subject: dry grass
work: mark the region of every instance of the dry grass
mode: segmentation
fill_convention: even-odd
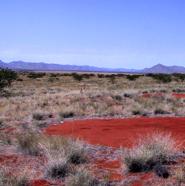
[[[180,186],[184,184],[185,184],[185,165],[182,165],[176,169],[174,173],[174,178],[177,180],[178,186]]]
[[[110,185],[108,180],[102,180],[100,181],[96,179],[94,175],[93,175],[91,171],[90,172],[87,168],[83,167],[79,167],[81,168],[78,168],[74,174],[71,174],[66,178],[65,183],[66,186],[106,186]]]
[[[18,149],[25,154],[34,155],[34,156],[39,155],[40,152],[39,143],[40,138],[38,134],[36,134],[33,132],[26,132],[25,134],[21,134],[17,135],[17,141]]]
[[[169,162],[171,157],[175,154],[177,147],[177,145],[173,138],[172,138],[170,134],[160,133],[155,133],[143,137],[139,139],[137,144],[131,149],[127,150],[124,154],[124,163],[126,164],[128,171],[133,172],[137,172],[148,171],[153,169],[157,166]]]
[[[102,117],[106,116],[117,117],[132,117],[136,115],[153,116],[156,114],[167,114],[179,116],[185,116],[185,103],[184,99],[177,99],[171,95],[174,92],[184,92],[185,82],[178,83],[173,79],[168,83],[163,83],[150,77],[143,76],[132,80],[125,76],[118,76],[114,77],[106,74],[86,76],[79,80],[72,75],[68,74],[51,74],[49,73],[37,75],[24,73],[19,75],[19,81],[15,81],[12,86],[6,88],[7,97],[0,97],[0,118],[3,118],[3,122],[0,121],[0,128],[7,126],[16,128],[16,132],[20,132],[24,127],[35,131],[32,134],[27,134],[18,137],[17,142],[20,151],[25,154],[34,155],[40,154],[46,156],[48,161],[46,168],[46,176],[59,178],[63,171],[65,176],[69,175],[74,182],[84,178],[79,173],[71,176],[72,167],[87,161],[84,144],[75,140],[57,137],[41,137],[35,136],[35,132],[53,123],[59,123],[62,119],[77,117],[77,118],[86,117]],[[152,136],[140,141],[134,148],[127,152],[125,162],[127,162],[128,168],[135,162],[144,166],[144,170],[153,165],[153,161],[162,162],[168,160],[175,149],[173,141],[168,135],[158,135]],[[0,135],[0,144],[10,144],[9,138],[5,135]],[[144,97],[143,93],[155,94],[156,93],[163,93],[163,96],[156,96]],[[88,177],[84,172],[84,177]],[[152,142],[149,138],[153,138]]]
[[[46,174],[48,177],[63,178],[73,171],[72,168],[71,164],[77,165],[80,164],[85,163],[87,160],[84,144],[81,141],[77,140],[69,139],[62,137],[58,136],[55,136],[51,137],[43,138],[41,142],[40,141],[40,146],[43,151],[45,156],[47,157]]]
[[[11,97],[1,97],[0,102],[0,118],[2,118],[7,125],[14,126],[18,123],[25,122],[26,121],[31,127],[33,123],[39,127],[44,127],[53,122],[58,122],[62,119],[68,117],[82,117],[105,116],[119,116],[128,117],[133,116],[132,112],[137,108],[143,113],[147,112],[151,115],[154,115],[154,111],[159,108],[160,108],[175,115],[185,115],[185,102],[181,99],[177,99],[171,96],[171,93],[175,90],[181,90],[185,86],[185,82],[178,84],[174,81],[166,84],[160,83],[149,77],[140,77],[132,82],[125,77],[115,77],[113,84],[110,80],[110,77],[99,78],[97,75],[91,76],[88,78],[84,77],[81,81],[76,81],[71,75],[65,76],[62,74],[58,74],[54,81],[48,83],[48,79],[52,75],[46,72],[45,76],[35,79],[27,77],[27,74],[22,74],[18,76],[23,81],[15,81],[12,86],[7,88],[7,91],[11,93]],[[160,97],[155,96],[148,98],[142,98],[142,92],[155,93],[162,92],[166,96]],[[52,118],[44,116],[37,116],[41,113],[48,113]]]
[[[88,186],[99,185],[95,183],[97,182],[96,181],[95,178],[91,175],[93,174],[89,172],[86,168],[82,167],[83,168],[79,168],[76,172],[75,174],[72,174],[66,179],[65,184],[67,186]]]
[[[11,175],[11,173],[10,173],[5,169],[7,168],[1,167],[0,170],[0,186],[29,186],[29,181],[30,181],[28,177],[25,173],[23,170],[21,174],[17,176]]]

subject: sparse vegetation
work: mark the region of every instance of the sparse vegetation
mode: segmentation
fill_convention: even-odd
[[[134,81],[143,75],[127,75],[126,78],[131,81]]]
[[[170,114],[170,113],[160,108],[158,110],[157,108],[154,112],[155,115],[161,114],[160,115],[166,114]]]
[[[151,77],[161,83],[168,83],[172,81],[172,75],[166,74],[148,74],[145,76]]]
[[[174,140],[171,136],[170,134],[159,133],[156,133],[149,135],[140,139],[139,140],[136,146],[135,146],[131,149],[126,151],[124,154],[124,163],[126,164],[128,171],[132,172],[136,172],[149,171],[157,167],[158,165],[158,169],[155,170],[159,172],[162,164],[169,162],[171,157],[173,156],[176,150],[176,144]]]
[[[75,79],[73,80],[82,81],[83,77],[84,76],[77,73],[72,73],[72,77]]]
[[[75,116],[74,112],[70,111],[66,111],[68,112],[59,112],[59,115],[61,119],[68,118],[73,118]]]
[[[34,156],[39,155],[40,151],[39,144],[39,135],[34,133],[35,132],[28,132],[23,135],[18,135],[17,137],[17,141],[18,149],[25,154],[34,155]]]
[[[176,169],[174,175],[175,179],[177,180],[178,186],[180,186],[185,183],[185,165],[182,165]]]
[[[50,177],[61,178],[63,178],[70,174],[72,170],[70,164],[76,164],[74,165],[81,164],[87,162],[87,158],[85,152],[85,148],[82,142],[78,140],[69,139],[62,137],[52,136],[54,137],[44,138],[40,144],[41,148],[43,151],[48,160],[47,167],[46,165],[47,172],[46,170],[46,175]]]
[[[65,186],[80,186],[78,185],[83,186],[103,186],[103,184],[99,184],[98,182],[86,168],[83,167],[78,170],[77,170],[75,174],[71,174],[66,180],[65,184],[67,185]]]
[[[5,168],[1,168],[0,171],[0,186],[29,186],[29,179],[25,176],[27,175],[22,174],[24,175],[14,176],[11,175],[7,172],[6,172]]]
[[[11,70],[7,69],[0,69],[0,92],[1,92],[3,91],[5,87],[10,86],[12,82],[13,81],[17,79],[17,73]]]
[[[47,73],[42,73],[36,72],[38,73],[34,72],[31,72],[26,76],[32,79],[35,79],[44,77],[46,74]]]
[[[66,118],[74,118],[110,117],[137,117],[150,115],[151,117],[165,115],[185,116],[185,105],[184,98],[180,99],[174,96],[183,96],[185,82],[180,80],[171,74],[171,81],[163,83],[162,77],[156,79],[146,75],[129,81],[126,74],[91,74],[79,73],[80,80],[74,78],[72,73],[56,73],[58,74],[45,73],[45,75],[33,75],[34,77],[30,78],[27,72],[17,74],[22,81],[15,81],[10,86],[6,86],[5,90],[11,93],[11,97],[1,97],[0,108],[0,116],[2,123],[0,119],[0,140],[1,148],[7,147],[11,149],[15,142],[18,146],[19,154],[34,159],[38,159],[43,156],[46,161],[42,165],[44,168],[43,177],[53,180],[60,178],[67,184],[78,184],[80,180],[87,175],[84,173],[80,174],[75,172],[84,164],[86,168],[91,160],[88,160],[86,152],[86,145],[77,140],[58,137],[39,136],[42,131],[50,124],[56,124]],[[134,148],[125,152],[124,162],[126,162],[127,170],[135,172],[144,171],[153,171],[159,176],[163,178],[172,177],[178,180],[173,172],[169,171],[167,163],[173,153],[174,147],[164,152],[164,148],[169,148],[170,141],[165,143],[159,134],[158,140],[149,141],[156,143],[151,145],[144,143],[142,146],[140,141]],[[107,185],[98,180],[94,179],[90,172],[89,179],[94,180],[94,185]],[[15,132],[19,134],[15,141],[14,136],[10,135]],[[149,137],[147,137],[143,141],[147,142]],[[47,81],[50,77],[53,81]],[[31,134],[28,132],[31,128]],[[83,95],[81,90],[83,87]],[[153,134],[149,138],[153,138]],[[162,137],[166,138],[166,134]],[[158,146],[157,143],[162,144]],[[180,83],[175,82],[180,81]]]

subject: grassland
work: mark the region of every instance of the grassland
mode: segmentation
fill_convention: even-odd
[[[88,182],[83,186],[96,185],[107,185],[106,178],[100,181],[91,174],[88,163],[88,158],[86,153],[89,149],[88,145],[80,141],[72,139],[60,138],[52,138],[47,136],[43,136],[43,130],[50,125],[62,123],[64,120],[73,119],[104,118],[119,118],[142,117],[177,117],[185,117],[185,81],[183,75],[140,75],[85,73],[69,73],[19,72],[17,79],[12,84],[1,91],[0,100],[0,155],[6,154],[11,160],[13,155],[13,161],[16,155],[17,167],[25,169],[29,165],[21,165],[22,159],[17,161],[17,155],[21,154],[21,158],[26,159],[26,162],[31,162],[31,169],[34,173],[25,174],[20,176],[20,182],[26,183],[35,176],[39,174],[39,178],[50,179],[55,179],[62,176],[62,181],[70,186],[77,185],[84,180]],[[147,146],[147,152],[145,149],[139,154],[132,154],[136,152],[140,152],[142,144],[138,145],[136,150],[132,149],[127,153],[129,165],[136,159],[142,159],[141,155],[146,152],[151,153]],[[184,168],[180,168],[174,174],[180,180],[179,183],[184,182]],[[2,179],[2,185],[10,184],[9,181]],[[154,147],[153,154],[157,154]],[[6,171],[1,171],[3,176]],[[167,151],[167,157],[171,153]],[[18,185],[18,181],[12,180]],[[62,185],[62,183],[57,182],[58,185]],[[9,165],[8,169],[11,169],[11,165]],[[66,181],[63,177],[67,176]],[[160,140],[156,142],[160,144]],[[146,158],[143,160],[145,164]],[[12,186],[16,185],[12,182]],[[166,139],[165,144],[168,143]],[[150,146],[154,145],[150,143]]]
[[[42,75],[31,76],[29,73],[21,73],[16,81],[8,88],[6,90],[7,95],[0,98],[0,120],[7,125],[13,126],[26,123],[43,126],[46,125],[48,120],[57,121],[70,117],[76,118],[89,117],[131,117],[137,115],[145,115],[150,116],[158,114],[164,114],[179,116],[185,116],[185,98],[179,99],[172,95],[175,92],[185,93],[185,81],[178,81],[174,79],[169,83],[164,83],[151,77],[142,76],[134,80],[130,80],[125,76],[97,74],[86,74],[82,75],[82,79],[78,79],[74,74],[66,74],[38,73]],[[37,114],[44,115],[39,118],[32,117]]]

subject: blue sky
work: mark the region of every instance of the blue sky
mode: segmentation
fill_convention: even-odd
[[[185,65],[185,0],[0,0],[0,59],[8,62],[14,60],[22,60],[36,62],[44,61],[44,62],[65,64],[90,65],[104,67],[127,68],[139,68],[148,67],[158,63],[162,63],[168,65]]]

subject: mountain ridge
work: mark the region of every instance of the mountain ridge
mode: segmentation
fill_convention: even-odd
[[[92,72],[108,72],[127,73],[161,73],[165,74],[180,73],[185,73],[185,67],[181,66],[175,66],[177,65],[171,66],[167,66],[162,64],[158,64],[153,66],[150,68],[146,68],[139,70],[135,69],[117,68],[106,68],[93,66],[85,65],[67,65],[69,64],[63,65],[59,64],[55,64],[40,62],[32,62],[16,61],[12,61],[8,63],[4,62],[1,59],[0,62],[0,68],[7,68],[15,70],[21,70],[40,71],[73,71]]]

